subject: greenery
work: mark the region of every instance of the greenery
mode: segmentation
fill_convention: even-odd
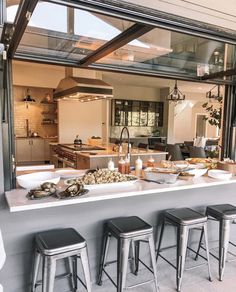
[[[210,102],[205,102],[202,106],[206,111],[208,114],[208,116],[204,117],[204,120],[208,121],[209,124],[215,126],[221,127],[222,109],[223,97],[221,96],[215,96],[214,99],[215,103],[214,104]]]

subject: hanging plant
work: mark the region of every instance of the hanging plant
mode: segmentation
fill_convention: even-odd
[[[213,126],[218,126],[219,128],[221,127],[222,109],[223,97],[221,96],[215,96],[214,99],[215,103],[213,105],[212,102],[205,102],[202,106],[208,114],[207,116],[203,118],[204,120],[208,121],[209,124]]]

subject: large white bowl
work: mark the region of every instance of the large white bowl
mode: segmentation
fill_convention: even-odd
[[[213,169],[208,171],[208,176],[216,179],[226,180],[231,178],[232,177],[232,173],[231,173],[228,171],[216,169]]]
[[[16,177],[17,181],[18,184],[22,187],[26,189],[33,189],[38,187],[45,182],[50,182],[56,184],[58,183],[60,179],[60,175],[58,173],[52,172],[48,172],[44,171],[46,172],[37,172],[29,174],[21,175]]]

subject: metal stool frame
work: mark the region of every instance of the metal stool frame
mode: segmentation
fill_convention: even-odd
[[[157,273],[155,257],[155,247],[154,243],[153,228],[151,231],[147,232],[144,231],[143,233],[136,236],[132,236],[132,235],[121,237],[110,228],[106,225],[103,235],[102,248],[99,270],[98,279],[97,284],[101,286],[102,284],[104,273],[110,279],[113,284],[117,289],[117,292],[122,292],[126,289],[130,289],[153,282],[155,286],[155,290],[159,291],[157,280]],[[138,275],[139,263],[140,261],[149,271],[153,273],[154,279],[130,286],[126,287],[125,284],[126,284],[127,270],[129,258],[129,250],[131,249],[133,258],[131,258],[132,264],[132,273]],[[139,259],[140,242],[148,243],[151,257],[152,269]],[[115,261],[106,262],[109,246],[110,240],[112,236],[117,240],[117,260]],[[105,267],[113,263],[117,263],[117,282],[116,284],[106,270]]]
[[[44,253],[44,247],[39,243],[41,242],[36,242],[36,245],[34,254],[33,277],[31,288],[31,292],[35,292],[38,285],[42,285],[42,292],[53,292],[54,286],[54,281],[61,278],[70,277],[72,282],[73,291],[77,292],[78,286],[78,279],[88,292],[92,291],[91,285],[89,264],[88,257],[87,245],[85,240],[81,248],[70,250],[65,251],[60,253],[48,255]],[[56,270],[56,262],[61,259],[68,259],[69,262],[70,272],[62,275],[55,276]],[[77,259],[80,258],[82,265],[85,280],[85,284],[77,273]],[[40,262],[42,259],[42,281],[37,281],[39,270]]]
[[[208,265],[208,269],[209,281],[212,281],[211,271],[210,267],[209,256],[208,237],[207,232],[207,221],[202,223],[182,225],[169,218],[164,217],[161,228],[160,237],[158,245],[156,257],[157,262],[159,255],[163,259],[174,268],[176,269],[176,279],[177,291],[181,290],[183,275],[184,270],[188,270],[197,268],[201,266],[205,265],[205,263],[186,269],[185,268],[185,262],[186,258],[187,250],[190,250],[196,254],[198,252],[187,246],[188,245],[189,233],[191,229],[200,229],[204,235],[206,247],[206,257],[199,255],[206,260]],[[167,224],[171,224],[177,228],[177,249],[176,266],[171,263],[170,261],[160,254],[162,250],[175,247],[176,246],[172,246],[166,247],[161,249],[161,245],[163,237],[165,226]]]
[[[206,216],[208,216],[208,219],[211,220],[219,222],[219,256],[214,255],[213,253],[209,252],[211,256],[218,260],[219,278],[220,282],[221,280],[222,282],[225,269],[227,256],[227,253],[229,253],[235,257],[236,257],[236,255],[231,252],[228,251],[229,244],[234,245],[232,246],[236,247],[236,244],[230,241],[230,234],[231,224],[235,224],[235,218],[232,218],[226,219],[220,216],[213,216],[209,211],[207,207],[206,212]],[[201,248],[205,250],[206,249],[202,246],[202,242],[203,232],[201,232],[198,248],[195,258],[196,261],[200,255],[201,256],[199,253]],[[230,262],[235,261],[236,259],[232,259],[234,260],[227,260]]]

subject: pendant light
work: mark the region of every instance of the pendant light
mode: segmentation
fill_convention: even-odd
[[[26,92],[26,95],[23,100],[25,102],[35,102],[35,98],[34,100],[30,94],[30,89],[28,88]]]
[[[185,100],[185,95],[178,89],[177,84],[177,79],[175,82],[175,85],[172,91],[169,91],[171,92],[167,95],[166,100],[169,101],[177,102],[180,101]]]
[[[207,92],[206,93],[206,98],[208,98],[210,100],[216,100],[221,101],[223,97],[220,92],[220,85],[215,85],[212,89]]]

